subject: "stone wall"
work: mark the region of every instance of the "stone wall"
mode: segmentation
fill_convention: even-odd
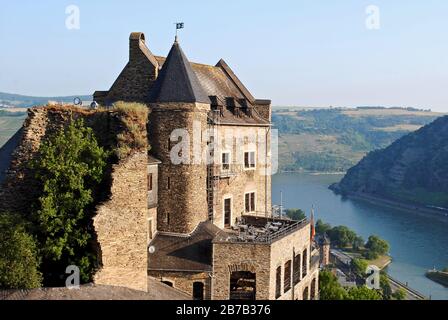
[[[204,272],[195,273],[193,272],[169,272],[165,271],[161,272],[155,271],[149,271],[148,275],[151,277],[163,282],[170,282],[174,288],[178,289],[187,294],[191,297],[193,297],[193,285],[195,282],[199,282],[203,283],[204,287],[204,300],[211,300],[211,278],[209,274]]]
[[[266,216],[271,214],[271,175],[269,171],[269,166],[271,162],[270,153],[265,151],[270,149],[270,128],[243,126],[219,126],[215,132],[220,143],[217,147],[215,153],[216,173],[222,172],[222,152],[230,152],[231,165],[230,166],[230,175],[226,178],[221,178],[217,187],[217,192],[215,193],[213,223],[222,229],[224,226],[224,199],[231,198],[232,214],[231,221],[234,225],[236,218],[245,213],[245,192],[255,192],[256,210],[254,214]],[[247,171],[244,167],[244,151],[255,151],[256,157],[256,169]],[[243,137],[267,137],[265,144],[254,143]],[[237,135],[243,138],[241,143],[235,143],[234,139]],[[225,137],[230,135],[232,139]]]
[[[206,164],[199,159],[197,164],[193,160],[194,149],[193,136],[193,125],[197,123],[199,131],[198,142],[196,146],[205,150],[207,143],[206,138],[200,134],[207,128],[207,113],[210,107],[206,104],[190,103],[151,104],[151,118],[149,126],[149,134],[152,154],[160,161],[158,179],[158,219],[157,223],[159,231],[182,233],[191,233],[199,223],[208,220],[206,187],[207,171]],[[188,133],[189,141],[189,157],[190,163],[177,164],[172,162],[170,152],[179,142],[170,140],[170,136],[175,129],[185,129]],[[182,156],[188,156],[186,151]]]
[[[236,244],[234,243],[220,242],[213,245],[213,267],[212,300],[228,300],[230,293],[230,276],[232,271],[248,271],[256,274],[256,300],[268,300],[270,297],[270,264],[271,250],[269,245],[245,243]]]
[[[41,142],[55,132],[63,127],[67,126],[71,119],[83,118],[86,125],[92,127],[101,146],[108,147],[113,143],[113,133],[116,129],[116,118],[105,112],[92,111],[71,106],[49,106],[45,107],[36,107],[28,109],[28,115],[22,127],[22,133],[17,148],[13,151],[12,158],[9,169],[7,170],[5,179],[0,189],[0,211],[8,211],[19,212],[23,214],[28,214],[32,204],[38,196],[40,191],[40,187],[35,178],[34,173],[29,166],[30,162],[37,155]]]
[[[304,291],[308,286],[308,295],[305,299],[310,299],[311,287],[311,282],[316,280],[315,298],[317,297],[318,287],[318,265],[314,265],[311,269],[310,260],[310,224],[308,223],[285,237],[279,239],[271,244],[251,243],[243,243],[215,242],[213,249],[213,270],[212,299],[229,299],[229,288],[231,271],[249,271],[256,274],[256,300],[302,300]],[[291,288],[285,292],[284,287],[284,275],[285,265],[289,260],[293,261],[294,254],[302,253],[306,249],[308,253],[307,266],[307,275],[301,275],[299,282],[294,287],[292,282],[293,276],[293,269],[291,266],[291,279],[290,277]],[[276,298],[276,272],[278,267],[281,267],[281,293],[280,297]],[[302,264],[300,264],[300,270],[302,270]]]
[[[110,200],[98,206],[96,215],[94,219],[94,226],[101,249],[101,267],[95,276],[94,280],[96,284],[123,286],[138,290],[147,291],[147,238],[148,222],[147,217],[148,213],[147,202],[147,177],[146,173],[147,165],[147,152],[139,152],[132,155],[113,167],[111,193]]]
[[[109,191],[108,200],[99,206],[94,221],[95,230],[99,247],[98,255],[102,264],[100,271],[94,278],[97,283],[108,285],[119,285],[141,290],[147,290],[147,264],[148,216],[156,216],[156,209],[149,211],[147,197],[147,147],[142,151],[134,151],[132,155],[113,166],[110,190],[105,190],[105,195]],[[68,125],[72,119],[82,118],[87,126],[92,128],[100,145],[108,149],[116,145],[116,137],[123,129],[121,115],[114,111],[88,110],[71,106],[31,107],[22,129],[22,136],[18,146],[13,154],[10,167],[7,172],[5,180],[0,189],[0,210],[25,214],[29,213],[32,205],[37,199],[41,191],[40,186],[34,177],[34,172],[29,167],[30,160],[36,157],[42,141],[58,130]]]
[[[303,292],[306,287],[311,288],[311,281],[318,278],[318,269],[310,270],[311,245],[310,236],[310,225],[309,223],[297,230],[297,231],[277,241],[272,244],[272,249],[270,271],[271,269],[270,284],[271,289],[269,299],[276,299],[275,293],[276,283],[276,271],[278,267],[281,267],[281,295],[278,300],[303,300]],[[300,281],[293,287],[292,276],[293,278],[293,257],[298,254],[301,254],[300,273]],[[285,265],[287,261],[292,261],[291,272],[291,289],[285,292],[284,285]],[[306,262],[308,271],[306,275],[302,274],[303,253],[305,249],[307,252],[307,257]]]

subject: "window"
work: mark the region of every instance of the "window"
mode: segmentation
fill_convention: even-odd
[[[279,266],[276,271],[276,291],[275,297],[278,298],[281,296],[281,266]]]
[[[150,173],[148,175],[148,191],[152,191],[153,189],[153,175],[154,174]]]
[[[307,274],[307,258],[308,260],[307,254],[307,250],[306,248],[303,252],[302,257],[303,258],[302,261],[302,278],[306,276]]]
[[[245,196],[245,212],[247,213],[254,212],[256,211],[255,204],[255,192],[250,192],[252,193],[246,193]]]
[[[293,266],[293,284],[296,285],[300,280],[300,271],[301,265],[300,267],[301,261],[301,256],[302,255],[298,254],[294,257]]]
[[[291,286],[291,260],[290,260],[285,263],[284,279],[284,293],[285,293],[290,290]]]
[[[227,198],[225,199],[224,200],[224,226],[225,228],[229,228],[231,225],[231,198]]]
[[[167,190],[170,190],[171,186],[171,180],[169,176],[167,179]]]
[[[249,151],[251,152],[245,152],[244,155],[244,165],[245,169],[251,169],[255,168],[255,152],[253,151]]]
[[[193,300],[204,300],[204,284],[201,282],[194,282],[193,285]]]
[[[230,153],[228,152],[223,152],[222,155],[222,170],[224,170],[226,171],[230,169]]]
[[[148,234],[149,240],[152,240],[153,236],[153,229],[152,225],[153,227],[152,219],[149,219],[148,222]]]

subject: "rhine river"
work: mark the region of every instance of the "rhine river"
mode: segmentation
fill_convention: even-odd
[[[284,173],[273,176],[272,197],[273,204],[280,204],[280,191],[283,191],[283,208],[299,208],[306,211],[308,218],[313,204],[315,207],[315,220],[320,219],[334,226],[339,225],[347,225],[366,240],[370,234],[375,234],[385,239],[390,243],[393,262],[388,268],[388,272],[391,276],[417,290],[423,294],[434,299],[448,299],[448,289],[426,278],[425,273],[428,269],[448,267],[448,222],[443,222],[409,212],[386,207],[360,200],[345,199],[328,189],[329,185],[340,180],[343,175],[315,175],[296,173]]]

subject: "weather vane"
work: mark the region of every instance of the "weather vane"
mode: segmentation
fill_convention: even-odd
[[[178,31],[179,29],[183,29],[184,27],[184,23],[182,22],[177,22],[175,23],[176,27],[176,32],[175,39],[176,43],[178,39]]]

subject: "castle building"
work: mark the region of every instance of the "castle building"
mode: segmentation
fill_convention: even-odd
[[[226,63],[222,59],[214,66],[189,62],[176,38],[167,57],[156,56],[149,50],[143,33],[132,33],[130,37],[129,61],[109,91],[96,91],[93,99],[101,105],[109,105],[117,101],[137,102],[146,104],[150,110],[148,133],[150,149],[147,168],[148,198],[147,232],[148,250],[148,277],[157,279],[189,294],[195,299],[316,299],[318,295],[318,278],[319,252],[310,244],[310,222],[276,218],[272,215],[271,192],[271,101],[254,98]]]

